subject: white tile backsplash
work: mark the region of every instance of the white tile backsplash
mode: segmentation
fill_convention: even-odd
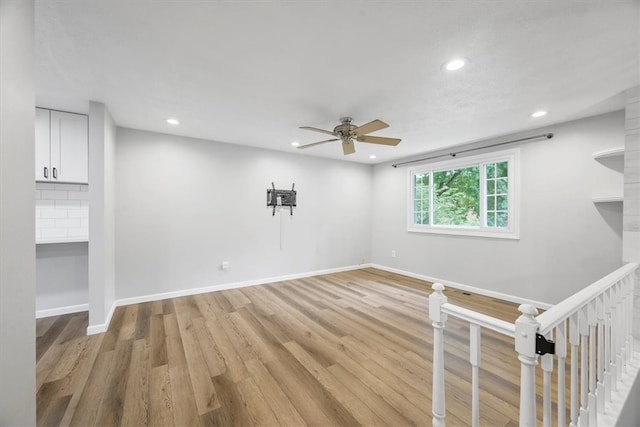
[[[67,191],[55,190],[42,190],[41,193],[41,199],[47,200],[68,199],[68,193]]]
[[[86,228],[69,228],[67,229],[68,233],[68,237],[74,237],[72,238],[81,237],[85,237],[87,232]]]
[[[54,190],[55,188],[55,184],[53,183],[47,183],[37,182],[36,185],[36,190]]]
[[[86,191],[69,191],[68,193],[68,197],[69,199],[78,200],[88,200],[88,192]]]
[[[41,243],[53,241],[68,241],[88,240],[88,224],[89,218],[88,185],[43,183],[36,183],[36,190],[35,194],[36,202],[36,243]]]
[[[81,208],[81,200],[56,200],[54,201],[56,209],[57,208],[68,208],[77,209]],[[89,193],[85,193],[83,194],[87,194]]]
[[[47,209],[41,209],[40,213],[40,217],[43,218],[66,218],[68,217],[68,213],[66,209],[45,208]]]
[[[77,228],[81,227],[81,219],[79,218],[60,218],[55,220],[55,227],[58,228]]]
[[[88,207],[81,207],[78,209],[69,209],[68,212],[68,217],[71,218],[88,218]]]
[[[54,228],[43,228],[40,230],[42,241],[51,240],[55,238],[57,239],[64,238],[68,238],[68,233],[66,228],[60,228],[62,229]]]
[[[62,184],[56,183],[54,184],[54,188],[55,190],[66,191],[80,191],[81,184]]]
[[[55,219],[38,219],[37,217],[36,222],[36,229],[49,228],[55,228],[56,224]]]

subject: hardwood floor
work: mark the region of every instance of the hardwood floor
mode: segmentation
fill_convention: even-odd
[[[37,425],[211,426],[284,426],[431,425],[431,391],[432,329],[427,314],[429,283],[373,269],[355,271],[121,307],[116,310],[107,333],[86,337],[87,312],[37,320]],[[482,426],[517,426],[519,367],[511,340],[483,330],[483,356],[480,377]],[[448,425],[470,425],[470,369],[468,361],[468,325],[451,318],[446,325],[445,353]],[[518,316],[516,305],[452,290],[446,290],[451,302],[511,321]]]

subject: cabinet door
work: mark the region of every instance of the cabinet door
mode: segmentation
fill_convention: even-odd
[[[50,111],[45,109],[36,108],[35,125],[35,177],[36,181],[47,181],[51,178],[50,155]]]
[[[88,117],[84,115],[54,111],[51,111],[51,174],[52,180],[60,182],[88,183]]]

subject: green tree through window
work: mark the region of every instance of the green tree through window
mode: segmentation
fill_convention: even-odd
[[[464,159],[456,159],[410,170],[410,178],[409,231],[420,231],[493,237],[518,238],[518,226],[514,208],[517,181],[514,177],[520,151],[516,149],[490,154],[484,154]]]
[[[430,205],[430,174],[420,174],[414,176],[414,224],[428,225],[430,220],[430,215],[429,211]]]
[[[480,169],[477,165],[471,167],[441,171],[433,173],[434,187],[434,214],[433,223],[439,225],[478,226],[480,223],[480,210],[479,195]]]
[[[508,162],[503,162],[485,164],[486,196],[486,221],[488,227],[508,227]]]

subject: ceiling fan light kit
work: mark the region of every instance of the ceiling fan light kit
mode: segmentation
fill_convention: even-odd
[[[384,145],[395,146],[399,144],[402,139],[366,135],[373,132],[389,127],[389,125],[378,119],[372,121],[361,126],[353,125],[351,117],[342,117],[340,120],[341,124],[335,127],[333,131],[307,126],[299,128],[327,134],[334,136],[334,138],[299,146],[296,148],[303,149],[330,142],[341,141],[344,155],[355,153],[355,146],[354,141]]]

